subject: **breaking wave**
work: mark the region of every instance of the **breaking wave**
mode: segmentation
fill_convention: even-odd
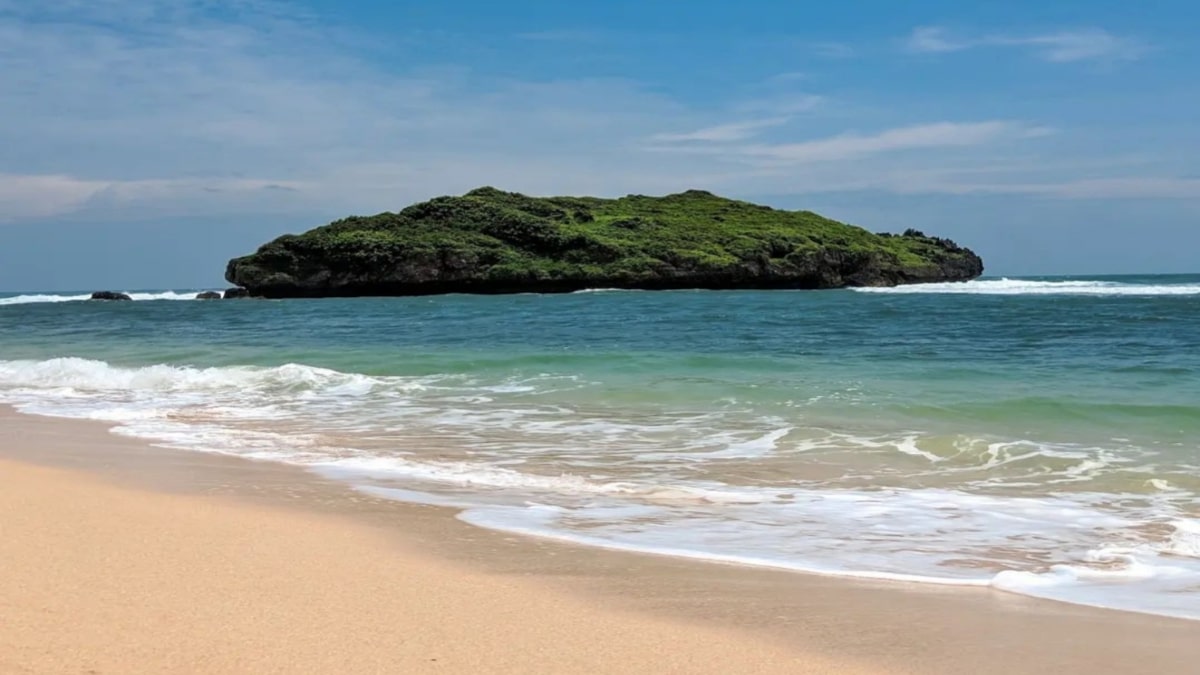
[[[85,301],[90,300],[91,293],[84,294],[29,294],[6,297],[0,297],[0,306],[42,303],[55,303]],[[161,292],[137,292],[127,293],[133,301],[165,300],[178,301],[183,300],[194,300],[198,291],[180,292],[174,291],[165,291]]]
[[[1143,284],[1096,280],[1063,280],[1045,281],[1002,278],[956,282],[920,284],[879,288],[854,288],[855,292],[883,294],[967,294],[990,295],[1072,295],[1095,296],[1185,296],[1200,295],[1200,284],[1192,283],[1168,284]]]

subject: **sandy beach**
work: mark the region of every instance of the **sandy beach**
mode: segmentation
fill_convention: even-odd
[[[522,672],[822,673],[827,672],[1190,672],[1200,654],[1200,624],[1074,607],[995,594],[936,591],[738,568],[550,544],[478,530],[455,521],[446,510],[362,499],[284,467],[160,449],[112,435],[100,424],[24,416],[5,410],[0,416],[0,597],[0,673]]]
[[[328,518],[234,504],[218,499],[146,493],[113,487],[74,472],[3,463],[0,510],[2,520],[0,594],[4,628],[0,633],[0,671],[12,673],[235,672],[413,673],[418,672],[864,672],[740,634],[607,610],[524,582],[473,572],[394,545],[372,529]]]

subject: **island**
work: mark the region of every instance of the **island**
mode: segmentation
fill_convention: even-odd
[[[974,252],[951,241],[910,229],[899,235],[877,234],[806,211],[781,210],[695,190],[659,197],[634,195],[613,199],[586,197],[533,197],[484,186],[460,196],[442,196],[393,212],[345,218],[298,235],[283,235],[261,246],[255,253],[228,261],[225,278],[248,294],[267,298],[420,295],[451,293],[569,292],[597,288],[646,289],[820,289],[971,280],[983,272],[983,262]]]

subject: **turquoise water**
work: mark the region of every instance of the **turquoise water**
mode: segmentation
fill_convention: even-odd
[[[132,303],[85,303],[72,294],[0,294],[0,398],[27,412],[113,421],[121,432],[175,447],[300,464],[378,495],[457,506],[476,525],[589,544],[836,574],[991,587],[1085,604],[1200,618],[1200,276],[997,279],[958,284],[821,292],[587,292],[578,294],[267,301],[182,301],[194,293],[143,293]]]

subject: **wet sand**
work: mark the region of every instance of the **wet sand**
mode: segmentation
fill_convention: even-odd
[[[633,672],[1192,673],[1200,656],[1200,623],[1089,609],[985,590],[865,582],[590,549],[484,531],[456,521],[451,510],[374,499],[290,467],[159,448],[112,434],[100,423],[31,417],[3,409],[0,413],[0,654],[0,673],[223,672]]]

